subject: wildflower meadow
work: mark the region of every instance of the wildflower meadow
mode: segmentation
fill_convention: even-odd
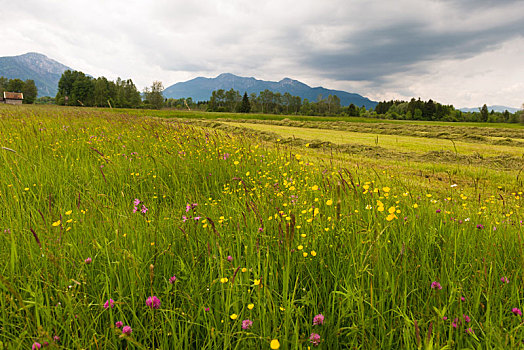
[[[0,348],[127,349],[283,349],[518,348],[523,343],[523,189],[517,182],[484,188],[463,182],[451,182],[438,189],[412,185],[406,175],[389,171],[358,171],[350,164],[331,160],[304,147],[292,147],[247,136],[194,126],[181,120],[172,121],[86,108],[41,108],[21,106],[0,108]]]

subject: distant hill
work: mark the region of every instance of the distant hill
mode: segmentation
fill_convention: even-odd
[[[213,90],[223,89],[227,91],[231,89],[238,90],[242,95],[245,91],[249,94],[254,93],[258,93],[267,89],[274,92],[279,92],[283,94],[287,92],[294,96],[299,96],[303,99],[306,98],[311,101],[316,101],[319,95],[326,99],[329,95],[336,95],[340,98],[342,106],[347,106],[352,103],[359,107],[363,105],[367,108],[374,108],[378,103],[358,94],[337,90],[332,90],[321,87],[311,87],[299,81],[285,78],[278,82],[258,80],[252,77],[242,77],[228,73],[224,73],[214,78],[198,77],[188,81],[174,84],[165,89],[163,93],[165,98],[177,98],[190,97],[195,101],[200,101],[209,100]]]
[[[506,110],[511,113],[515,113],[520,109],[511,107],[496,105],[492,105],[494,106],[487,106],[489,112],[493,111],[492,110],[496,112],[503,112]],[[478,111],[482,108],[480,107],[476,107],[472,108],[460,108],[459,110],[463,112],[480,112]]]
[[[71,68],[64,65],[39,53],[26,53],[26,54],[15,56],[0,57],[0,76],[12,79],[17,79],[25,80],[30,79],[34,80],[38,90],[38,96],[50,96],[54,97],[57,93],[58,83],[63,72]]]

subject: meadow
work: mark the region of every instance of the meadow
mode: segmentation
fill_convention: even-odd
[[[456,158],[426,158],[438,138],[418,137],[427,142],[409,150],[410,137],[398,147],[392,139],[412,136],[379,136],[379,142],[392,141],[383,150],[366,138],[357,126],[345,125],[337,141],[329,127],[320,128],[314,123],[337,122],[324,119],[304,120],[301,127],[254,122],[248,127],[213,121],[217,116],[203,114],[171,115],[166,111],[146,115],[147,111],[17,106],[1,106],[0,111],[0,348],[131,349],[300,349],[520,348],[524,342],[523,316],[523,190],[520,163],[523,128],[479,125],[478,137],[455,140]],[[512,158],[507,164],[485,161],[491,149]],[[444,124],[448,133],[463,134],[463,130]],[[391,123],[404,127],[408,134],[412,123]],[[479,161],[460,164],[471,156]],[[290,131],[283,126],[308,129]],[[411,156],[421,152],[420,160]]]

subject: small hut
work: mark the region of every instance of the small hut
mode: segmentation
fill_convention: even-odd
[[[6,104],[18,105],[22,104],[23,100],[23,93],[9,92],[3,92],[3,100],[2,102]]]

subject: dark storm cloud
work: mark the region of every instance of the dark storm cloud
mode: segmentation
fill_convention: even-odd
[[[524,21],[515,21],[487,29],[483,28],[453,31],[435,31],[423,23],[399,23],[380,28],[372,29],[348,36],[344,41],[344,45],[340,49],[329,52],[312,49],[303,53],[301,63],[318,71],[330,78],[345,80],[363,80],[375,82],[380,82],[386,76],[405,71],[412,73],[425,73],[424,62],[449,59],[466,59],[483,52],[495,49],[504,42],[519,36],[524,36]]]

